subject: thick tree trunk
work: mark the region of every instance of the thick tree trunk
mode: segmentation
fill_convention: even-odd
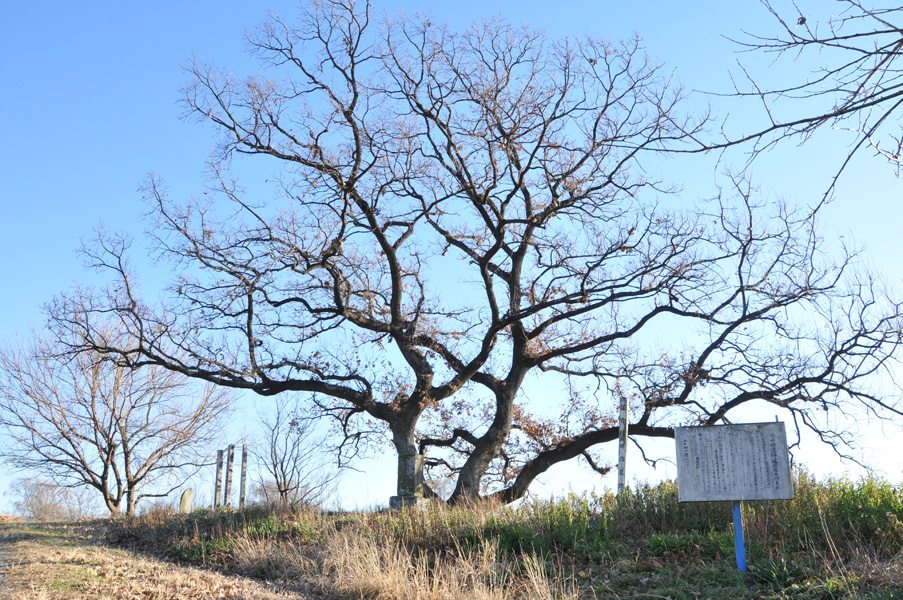
[[[416,480],[415,465],[414,457],[418,455],[415,439],[416,418],[412,418],[407,415],[400,415],[400,418],[390,423],[390,427],[393,437],[393,441],[398,457],[397,492],[398,496],[413,495],[412,482]],[[422,495],[422,482],[421,490]]]
[[[450,499],[451,504],[475,500],[480,497],[482,480],[493,459],[499,456],[501,449],[508,437],[512,427],[514,397],[523,379],[523,373],[518,376],[509,379],[504,388],[497,393],[495,418],[484,435],[480,437],[471,454],[461,469],[455,489]]]
[[[415,432],[416,424],[422,410],[412,403],[410,409],[399,413],[389,423],[393,438],[393,442],[398,456],[396,496],[389,502],[393,507],[397,504],[398,506],[407,505],[424,496],[423,463],[422,457],[419,453],[415,441]]]
[[[134,516],[137,506],[138,500],[136,490],[130,489],[127,493],[126,512],[126,516],[130,517]]]

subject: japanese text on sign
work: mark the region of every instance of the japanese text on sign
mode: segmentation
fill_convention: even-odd
[[[676,428],[675,435],[678,475],[678,488],[679,502],[694,501],[791,499],[793,495],[785,428],[783,422],[751,424]]]

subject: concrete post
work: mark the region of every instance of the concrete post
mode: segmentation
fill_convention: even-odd
[[[226,475],[225,490],[223,502],[223,506],[227,507],[231,506],[232,488],[232,483],[234,460],[234,445],[228,445],[228,453],[226,469]]]
[[[248,447],[246,443],[242,447],[242,461],[241,472],[240,491],[239,508],[244,508],[246,496],[246,482],[247,474],[248,452]]]
[[[215,485],[214,504],[214,509],[220,508],[221,503],[221,498],[224,450],[217,450],[217,456]]]
[[[626,395],[621,395],[621,402],[619,420],[619,442],[618,465],[618,473],[617,494],[620,495],[623,491],[625,487],[626,477],[626,461],[628,434],[628,399]]]

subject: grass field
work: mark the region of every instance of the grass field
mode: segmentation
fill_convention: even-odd
[[[183,570],[196,576],[233,578],[203,598],[311,597],[434,600],[450,599],[651,598],[691,599],[714,598],[903,598],[903,489],[877,479],[816,481],[804,474],[795,475],[795,500],[743,504],[749,571],[745,576],[736,570],[729,504],[723,503],[679,504],[673,481],[631,490],[621,496],[571,496],[558,500],[527,503],[515,509],[487,506],[464,508],[435,506],[423,511],[332,513],[311,510],[279,511],[256,505],[243,511],[199,511],[185,516],[156,511],[135,519],[51,526],[4,525],[3,548],[13,548],[12,537],[32,536],[29,543],[94,552],[114,552],[144,564],[143,570],[160,575]],[[111,569],[75,562],[67,571],[31,587],[32,598],[162,598],[195,597],[157,591],[143,595],[103,595]],[[7,572],[7,582],[27,572],[30,562],[21,560]],[[127,566],[120,577],[127,580]]]

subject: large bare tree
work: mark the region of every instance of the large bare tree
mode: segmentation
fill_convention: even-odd
[[[341,0],[312,3],[296,26],[276,15],[249,39],[265,68],[247,79],[195,61],[183,101],[189,114],[211,124],[221,137],[208,194],[183,203],[172,199],[158,176],[145,185],[157,250],[179,267],[168,303],[158,307],[142,300],[127,260],[129,240],[108,234],[86,249],[92,266],[112,271],[115,283],[106,297],[70,295],[59,300],[57,312],[78,315],[69,328],[92,349],[130,365],[155,365],[206,381],[268,396],[301,392],[320,413],[335,416],[343,431],[345,456],[387,436],[400,458],[400,468],[414,469],[410,456],[425,454],[427,467],[455,479],[451,502],[489,495],[511,502],[552,465],[581,456],[595,469],[605,472],[597,447],[616,438],[615,408],[624,395],[633,402],[631,433],[636,438],[673,436],[673,425],[726,422],[735,408],[757,400],[789,409],[799,428],[809,426],[844,453],[846,432],[826,430],[815,416],[823,408],[901,414],[895,397],[875,395],[868,379],[883,370],[900,344],[899,306],[886,300],[868,276],[852,272],[850,252],[828,261],[812,215],[799,215],[777,202],[767,202],[743,181],[732,181],[722,196],[685,209],[651,173],[663,152],[694,147],[707,116],[683,113],[680,88],[632,40],[620,45],[601,38],[549,40],[540,32],[495,19],[458,34],[426,17],[374,24],[368,9]],[[237,153],[267,158],[279,171],[276,184],[246,192],[235,180],[230,164]],[[116,314],[131,336],[127,345],[110,344],[94,333],[94,316]]]
[[[29,342],[8,345],[0,353],[0,457],[11,466],[50,478],[59,486],[75,488],[88,487],[98,492],[112,515],[133,514],[141,498],[165,496],[204,463],[214,438],[229,410],[233,391],[194,384],[181,374],[153,365],[134,370],[116,364],[109,357],[87,352],[72,354],[50,337],[37,336]],[[109,343],[122,343],[124,337],[107,328],[103,334]]]

